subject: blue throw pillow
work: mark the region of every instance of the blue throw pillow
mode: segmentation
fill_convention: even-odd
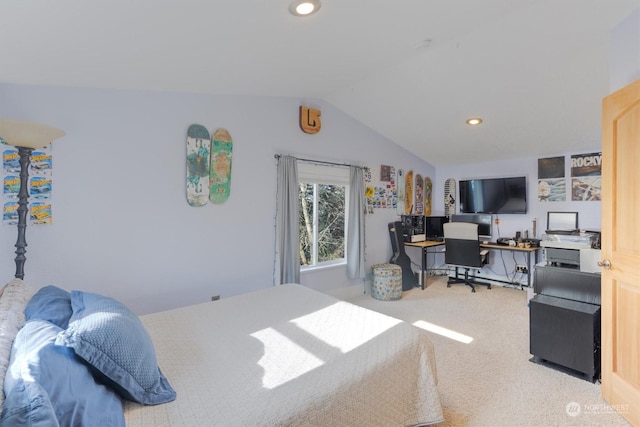
[[[52,285],[48,285],[40,289],[30,300],[25,309],[26,320],[40,319],[48,321],[65,330],[68,326],[69,320],[72,314],[71,301],[70,293],[67,291]]]
[[[137,316],[121,303],[111,298],[87,292],[71,291],[71,300],[73,312],[68,329],[59,333],[56,344],[73,348],[76,354],[109,380],[106,383],[113,387],[125,398],[139,403],[151,405],[173,401],[176,397],[176,393],[158,367],[154,348],[151,339]]]
[[[112,426],[125,426],[122,402],[119,396],[107,386],[96,382],[90,370],[80,358],[75,355],[72,349],[54,345],[57,336],[62,330],[57,326],[43,320],[33,320],[26,323],[17,335],[13,346],[11,359],[5,381],[5,389],[7,396],[0,419],[0,426],[15,426],[21,425],[38,426],[82,426],[89,425]]]

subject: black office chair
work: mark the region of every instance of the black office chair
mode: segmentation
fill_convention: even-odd
[[[491,284],[474,281],[469,275],[469,270],[473,269],[477,270],[481,269],[483,265],[487,263],[489,250],[481,249],[478,233],[478,224],[459,222],[451,222],[444,224],[445,250],[445,263],[455,267],[455,277],[449,277],[447,284],[448,287],[455,283],[463,283],[470,287],[474,293],[475,289],[474,284],[481,284],[491,288]],[[458,268],[464,268],[464,278],[458,277]]]

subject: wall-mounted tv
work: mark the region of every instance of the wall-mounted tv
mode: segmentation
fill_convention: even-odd
[[[520,177],[461,180],[459,187],[460,212],[465,213],[519,214],[526,214],[527,210],[527,188],[526,177]]]

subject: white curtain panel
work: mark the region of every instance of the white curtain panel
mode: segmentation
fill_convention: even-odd
[[[347,234],[347,274],[350,279],[365,279],[365,243],[364,239],[365,233],[365,192],[363,172],[362,167],[350,166],[349,212]]]
[[[281,156],[278,161],[277,174],[277,245],[276,257],[279,269],[279,284],[299,283],[300,276],[299,210],[298,187],[298,171],[296,158],[289,156]]]

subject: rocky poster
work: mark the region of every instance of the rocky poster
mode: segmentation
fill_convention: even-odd
[[[601,201],[601,182],[602,152],[597,152],[571,156],[571,185],[572,201]]]

